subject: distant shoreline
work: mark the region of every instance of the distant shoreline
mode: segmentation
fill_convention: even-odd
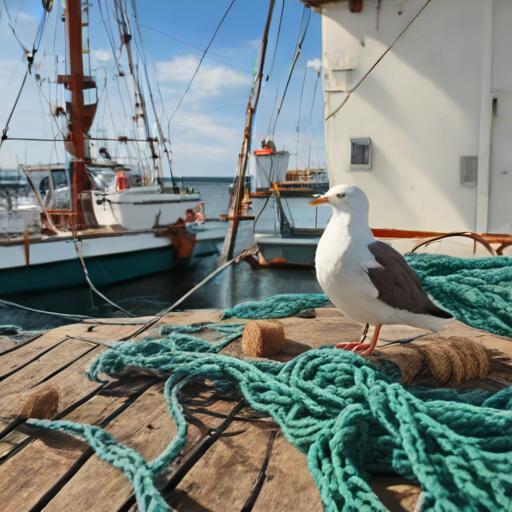
[[[184,176],[183,178],[183,182],[194,183],[233,183],[233,177],[229,177],[223,176],[224,177],[200,176]],[[18,170],[14,169],[0,169],[0,176],[11,176],[18,175]],[[177,183],[180,183],[182,179],[181,177],[175,176],[174,178]],[[164,182],[170,182],[172,178],[168,177],[164,177]]]
[[[233,177],[212,177],[210,176],[206,177],[188,176],[184,176],[183,179],[184,182],[203,183],[233,183]],[[175,179],[178,183],[181,182],[181,177],[175,177]]]

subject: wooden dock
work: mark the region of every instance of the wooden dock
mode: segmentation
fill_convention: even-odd
[[[148,460],[161,453],[176,433],[176,427],[169,415],[163,395],[164,381],[153,376],[127,376],[100,384],[89,380],[83,375],[93,358],[108,348],[100,342],[119,340],[136,332],[146,319],[115,320],[115,324],[87,322],[54,329],[16,346],[7,338],[0,338],[0,431],[4,430],[0,439],[0,511],[5,512],[63,512],[134,512],[138,510],[130,484],[121,471],[100,460],[88,445],[65,434],[29,427],[21,422],[5,436],[5,429],[11,428],[27,396],[35,390],[50,383],[59,388],[60,398],[57,419],[100,425],[114,435],[118,441],[137,450]],[[158,483],[158,488],[174,509],[189,512],[321,512],[323,508],[317,488],[308,470],[305,456],[285,440],[278,426],[269,417],[263,417],[244,404],[240,396],[224,396],[205,385],[196,384],[187,388],[184,405],[189,423],[187,447],[173,466],[167,470]],[[285,327],[287,346],[275,359],[286,361],[309,349],[325,344],[357,340],[362,327],[348,320],[333,308],[316,309],[316,318],[288,318],[280,320]],[[372,480],[372,486],[390,511],[413,511],[421,489],[413,483],[398,478],[380,477]],[[442,342],[444,337],[457,336],[479,341],[497,354],[512,356],[512,340],[490,335],[455,322],[440,334],[430,336]],[[150,333],[156,336],[162,324],[184,324],[219,321],[222,313],[211,309],[167,314]],[[480,386],[498,389],[512,382],[512,368],[503,362]],[[389,328],[382,330],[382,342],[409,337],[418,333],[414,328]],[[242,354],[239,339],[222,352],[239,358]],[[220,334],[211,331],[203,334],[211,342]]]

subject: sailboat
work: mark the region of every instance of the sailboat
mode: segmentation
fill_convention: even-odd
[[[258,73],[249,99],[242,147],[234,181],[232,186],[229,209],[230,215],[230,226],[221,257],[228,258],[232,256],[239,222],[243,220],[254,220],[254,249],[243,256],[255,268],[271,265],[312,265],[318,241],[332,213],[317,207],[313,210],[308,204],[315,196],[327,192],[329,185],[327,169],[311,169],[299,170],[296,163],[295,170],[289,171],[290,152],[283,149],[278,150],[273,140],[276,125],[294,69],[301,52],[309,21],[303,25],[306,9],[304,11],[289,75],[274,122],[274,130],[263,139],[262,148],[251,151],[251,142],[254,120],[260,94],[268,37],[275,1],[269,3],[269,11],[263,37]],[[313,106],[317,89],[315,84]],[[317,74],[317,83],[320,76],[319,68]],[[299,139],[297,132],[297,156]],[[300,109],[298,127],[300,126]],[[274,115],[273,109],[270,121]]]
[[[101,286],[188,264],[197,258],[217,254],[226,234],[226,223],[213,220],[204,222],[204,204],[198,191],[178,185],[172,174],[172,154],[157,114],[146,67],[147,59],[140,32],[132,33],[127,1],[113,0],[112,11],[119,29],[118,43],[128,62],[128,74],[119,67],[118,79],[126,82],[126,89],[132,93],[131,127],[114,137],[101,127],[96,130],[99,136],[92,136],[99,103],[100,85],[91,66],[89,40],[89,4],[87,0],[66,0],[62,16],[66,29],[66,73],[59,73],[57,58],[55,83],[59,91],[58,100],[49,105],[51,118],[60,135],[46,142],[63,145],[67,153],[67,162],[41,165],[20,165],[16,173],[0,172],[0,177],[11,186],[3,188],[3,199],[0,203],[0,295],[90,283]],[[43,15],[33,50],[27,53],[27,78],[42,80],[35,70],[35,54],[51,10],[60,7],[51,1],[42,1]],[[9,134],[9,121],[16,113],[17,99],[2,135],[0,147],[16,140],[37,141]],[[132,22],[137,23],[135,6],[132,2]],[[139,59],[135,61],[132,43],[136,43]],[[164,166],[168,166],[169,178],[164,177]]]

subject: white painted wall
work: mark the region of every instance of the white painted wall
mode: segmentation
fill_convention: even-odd
[[[511,232],[512,204],[508,197],[512,189],[512,162],[509,155],[512,141],[512,2],[508,0],[432,0],[427,4],[426,0],[383,0],[379,15],[379,30],[376,29],[377,13],[374,1],[365,0],[362,13],[349,13],[348,2],[326,4],[323,9],[323,56],[327,154],[331,185],[349,183],[362,187],[370,198],[370,222],[372,227],[434,231],[477,230],[477,192],[482,195],[479,231]],[[370,137],[373,145],[372,169],[368,171],[349,170],[350,138]],[[479,185],[472,188],[460,184],[460,155],[479,155]],[[488,179],[485,172],[480,176],[485,157],[490,166]],[[493,98],[497,98],[500,116],[492,112]],[[481,112],[490,119],[481,124]],[[483,66],[486,57],[491,66]]]

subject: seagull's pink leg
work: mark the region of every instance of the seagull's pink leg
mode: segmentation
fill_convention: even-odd
[[[357,347],[362,344],[365,340],[368,332],[369,326],[369,324],[366,324],[361,337],[359,341],[357,342],[345,343],[341,343],[337,344],[335,348],[345,350],[351,350]]]
[[[380,324],[375,327],[375,330],[371,342],[368,346],[368,344],[362,344],[354,349],[353,351],[359,353],[363,356],[372,353],[375,348],[377,344],[379,335],[382,325]]]

